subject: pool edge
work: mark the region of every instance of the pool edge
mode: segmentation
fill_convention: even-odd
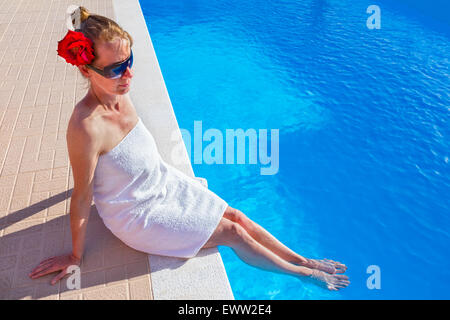
[[[130,95],[138,113],[144,123],[154,136],[160,153],[164,160],[189,176],[194,177],[194,173],[186,150],[182,138],[181,134],[152,43],[150,35],[138,0],[121,1],[117,0],[112,0],[114,13],[118,23],[131,34],[134,40],[133,52],[136,57],[134,64],[135,69],[133,83],[130,89]],[[200,299],[217,300],[233,300],[234,298],[218,248],[202,249],[197,256],[188,260],[168,257],[149,255],[150,275],[153,300],[179,299],[194,300]],[[172,149],[182,144],[183,153],[177,162],[172,161]],[[152,83],[151,88],[146,84]]]

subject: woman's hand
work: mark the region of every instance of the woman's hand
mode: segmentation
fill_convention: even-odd
[[[53,285],[56,283],[67,274],[67,268],[72,265],[80,265],[81,260],[77,258],[72,254],[68,254],[70,255],[66,255],[55,257],[50,258],[43,261],[29,274],[29,278],[35,279],[40,277],[57,271],[61,271],[56,277],[52,279],[51,284]]]

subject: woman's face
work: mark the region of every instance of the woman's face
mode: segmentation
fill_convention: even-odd
[[[126,39],[117,38],[114,42],[99,42],[95,44],[95,52],[96,60],[92,65],[97,68],[103,70],[105,67],[118,62],[122,62],[130,56],[131,50],[129,43]],[[105,94],[120,95],[126,94],[130,88],[130,84],[133,73],[129,66],[120,78],[114,79],[109,79],[104,77],[93,70],[90,69],[85,66],[80,66],[80,71],[91,81],[91,85],[101,89]]]

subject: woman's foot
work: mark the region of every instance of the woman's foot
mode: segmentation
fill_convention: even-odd
[[[319,270],[314,269],[309,277],[314,281],[318,282],[319,285],[324,286],[328,289],[334,291],[336,291],[342,288],[344,288],[348,286],[350,282],[348,279],[348,276],[340,274],[329,274]]]
[[[342,263],[327,259],[318,260],[314,259],[307,259],[307,263],[305,266],[309,268],[318,270],[323,271],[330,274],[343,273],[346,271],[347,267],[343,264]]]

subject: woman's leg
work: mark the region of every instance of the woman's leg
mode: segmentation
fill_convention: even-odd
[[[305,267],[317,269],[329,273],[343,273],[347,268],[344,264],[330,260],[322,260],[308,259],[295,252],[283,244],[262,227],[250,219],[240,211],[229,206],[224,213],[224,217],[242,226],[252,238],[271,251],[286,261],[300,265]]]
[[[331,290],[336,290],[348,285],[348,277],[344,275],[330,275],[320,271],[297,265],[290,263],[280,257],[259,243],[249,235],[245,229],[237,223],[223,217],[218,226],[203,248],[208,248],[223,245],[231,247],[234,252],[246,263],[253,266],[264,270],[291,275],[298,277],[307,277],[304,279],[314,280],[324,285]]]

